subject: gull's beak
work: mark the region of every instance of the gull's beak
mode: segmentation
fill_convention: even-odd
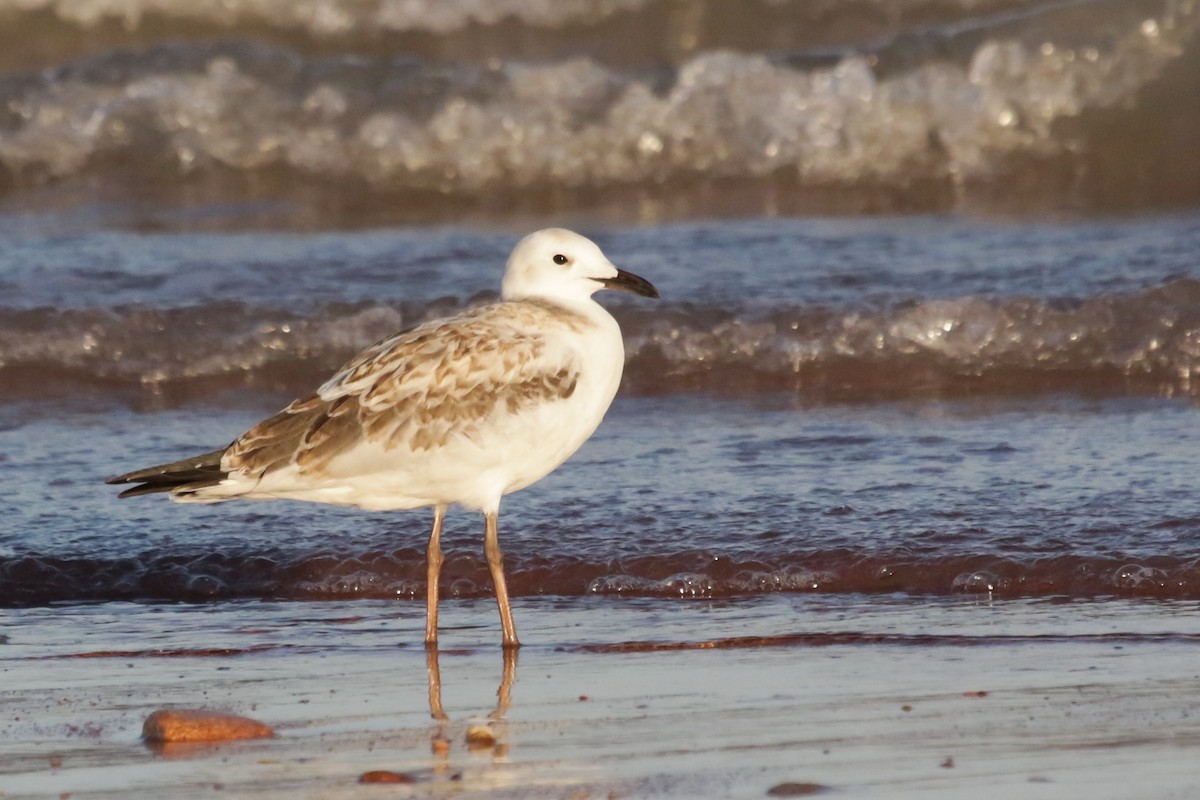
[[[659,298],[659,294],[656,288],[648,281],[632,273],[617,268],[617,276],[610,278],[601,278],[597,279],[606,288],[627,291],[650,298]]]

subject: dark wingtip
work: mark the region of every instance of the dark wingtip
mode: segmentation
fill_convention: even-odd
[[[185,488],[201,488],[214,485],[227,475],[220,468],[221,457],[227,448],[220,449],[179,461],[134,471],[105,479],[105,483],[109,485],[134,483],[139,484],[120,493],[119,498],[133,497],[145,494],[170,492]]]
[[[168,487],[153,487],[148,484],[142,484],[125,490],[118,494],[118,499],[123,499],[151,493],[168,491]],[[106,483],[113,483],[113,480],[110,480]]]

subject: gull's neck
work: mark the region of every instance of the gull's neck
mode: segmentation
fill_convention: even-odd
[[[515,297],[502,298],[504,302],[527,303],[545,308],[560,309],[580,315],[592,321],[614,321],[609,312],[589,295],[577,297],[567,296],[552,296],[535,295]]]

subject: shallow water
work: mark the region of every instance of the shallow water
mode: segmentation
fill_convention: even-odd
[[[1196,411],[1191,373],[1200,357],[1194,214],[1110,221],[1015,226],[948,218],[711,222],[611,233],[601,237],[615,261],[653,279],[666,297],[660,304],[616,299],[630,354],[625,390],[593,441],[555,475],[505,501],[500,522],[516,595],[740,596],[776,592],[990,593],[999,596],[1200,596],[1199,515],[1192,484]],[[0,542],[0,602],[10,605],[61,601],[422,596],[427,513],[371,514],[286,503],[180,508],[156,498],[117,502],[102,477],[212,449],[314,385],[355,350],[393,330],[490,295],[509,236],[436,230],[275,236],[102,232],[38,238],[26,232],[0,266],[16,301],[3,311],[0,423],[6,535]],[[475,598],[489,592],[477,518],[452,513],[446,574],[449,595]]]
[[[694,397],[620,400],[597,437],[568,465],[536,487],[506,499],[500,519],[514,594],[585,594],[701,597],[784,592],[990,592],[998,596],[1125,595],[1195,598],[1200,590],[1194,544],[1199,529],[1188,468],[1195,454],[1186,433],[1197,424],[1192,406],[1150,399],[1083,400],[1055,395],[1018,402],[993,400],[805,408],[773,395],[751,404]],[[156,499],[117,502],[99,477],[130,465],[109,454],[154,452],[151,461],[229,437],[252,416],[243,410],[208,409],[136,414],[118,410],[65,423],[59,416],[21,421],[0,434],[6,451],[6,521],[20,534],[8,540],[1,565],[6,603],[42,603],[62,600],[377,597],[422,597],[427,513],[370,514],[290,503],[183,508]],[[476,515],[451,514],[444,579],[451,596],[481,596],[489,590]]]

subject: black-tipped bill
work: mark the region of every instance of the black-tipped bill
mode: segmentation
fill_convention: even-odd
[[[606,288],[627,291],[643,296],[656,299],[660,296],[656,288],[648,281],[632,273],[619,269],[615,277],[598,279]]]

